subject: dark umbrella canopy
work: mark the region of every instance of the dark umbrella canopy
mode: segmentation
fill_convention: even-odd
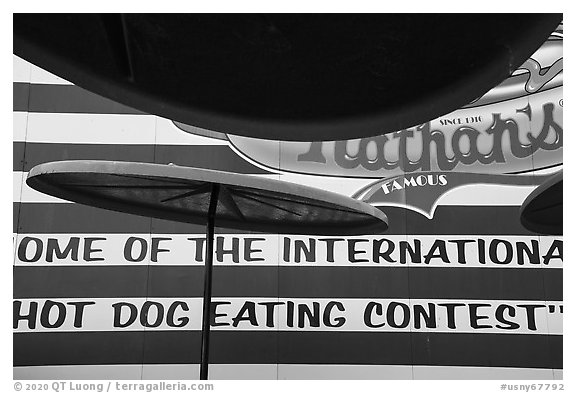
[[[216,226],[276,233],[297,234],[337,234],[346,235],[380,233],[387,229],[387,218],[385,214],[371,205],[335,193],[271,179],[204,169],[144,163],[93,161],[63,161],[38,165],[29,172],[26,184],[39,191],[61,198],[97,207],[140,215],[191,223],[205,224],[213,184],[219,185],[219,201],[215,214]]]
[[[563,235],[563,171],[560,172],[536,188],[526,199],[521,207],[521,222],[524,227],[534,232],[549,235]]]
[[[214,131],[274,140],[337,140],[379,135],[417,125],[453,111],[476,99],[501,82],[530,57],[562,20],[562,14],[179,14],[15,14],[14,19],[14,53],[19,56],[82,87],[136,109]]]

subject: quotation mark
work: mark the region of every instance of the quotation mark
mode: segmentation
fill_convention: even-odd
[[[551,314],[556,312],[556,310],[557,310],[555,305],[550,305],[548,306],[549,312]],[[558,307],[558,311],[559,313],[563,313],[563,305],[559,305]]]

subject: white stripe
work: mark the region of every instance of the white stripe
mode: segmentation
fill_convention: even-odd
[[[28,129],[26,142],[55,143],[100,144],[144,144],[153,145],[155,141],[155,133],[156,121],[155,116],[122,114],[63,114],[29,113],[28,120]]]
[[[29,83],[30,79],[31,67],[32,66],[30,63],[15,55],[13,55],[13,82]]]
[[[358,268],[368,267],[389,268],[429,268],[440,267],[463,268],[513,268],[518,269],[563,268],[563,262],[558,258],[552,258],[544,265],[544,257],[548,252],[557,256],[558,250],[552,247],[554,241],[563,239],[555,236],[504,236],[412,235],[333,237],[261,234],[218,234],[215,238],[215,266],[246,266],[329,267],[344,266]],[[204,258],[204,235],[167,234],[38,234],[27,233],[19,236],[14,248],[18,251],[14,265],[32,268],[44,266],[139,266],[150,264],[157,266],[202,266]],[[532,250],[532,241],[538,241],[538,263],[533,263],[526,257],[523,264],[519,263],[518,245]],[[86,238],[102,238],[89,246],[101,250],[94,254],[103,261],[86,261],[82,259]],[[419,262],[406,253],[406,263],[401,263],[400,242],[406,242],[409,246],[421,251],[422,258]],[[495,242],[494,246],[497,253],[498,261],[491,261],[488,250],[494,238],[505,240],[512,245],[512,253],[508,255],[504,243]],[[438,255],[438,240],[443,241],[449,263],[437,257],[431,258],[427,264],[424,257],[428,254]],[[59,257],[54,250],[48,252],[48,242],[61,250],[72,247],[67,254]],[[374,262],[373,251],[385,253],[389,247],[393,249],[388,256],[392,262],[380,257]],[[308,261],[302,247],[312,249],[313,261]],[[469,240],[464,251],[460,256],[458,241]],[[480,240],[484,240],[485,262],[480,261],[479,251],[482,247]],[[381,243],[382,239],[390,240],[392,245]],[[328,254],[333,254],[333,262],[328,261]],[[420,242],[420,247],[416,246],[416,240]],[[53,261],[46,261],[50,255]],[[332,239],[330,243],[322,239]]]
[[[562,369],[518,368],[488,367],[452,367],[430,366],[414,366],[414,379],[423,380],[441,380],[445,379],[464,380],[562,380]]]
[[[275,331],[336,332],[393,332],[459,333],[539,334],[562,335],[562,314],[559,309],[562,303],[529,300],[411,299],[349,299],[339,298],[323,299],[243,297],[225,298],[212,298],[216,308],[213,330],[226,331]],[[88,299],[76,298],[60,299],[15,299],[21,303],[19,311],[15,311],[15,316],[20,315],[15,333],[122,331],[188,331],[201,329],[202,298],[100,298]],[[317,312],[318,321],[317,327],[306,314]],[[48,313],[48,322],[43,324],[38,315]],[[91,302],[79,309],[73,302]],[[445,304],[462,304],[450,308]],[[548,305],[556,307],[552,313]],[[430,320],[426,320],[425,314],[429,314]]]
[[[273,380],[277,379],[278,371],[278,364],[210,364],[209,369],[209,380]],[[142,380],[183,380],[198,379],[199,375],[199,364],[165,364],[167,365],[158,364],[154,365],[146,364],[145,365],[136,367],[141,367]]]
[[[489,367],[428,366],[373,365],[279,365],[279,379],[302,380],[331,380],[335,379],[348,380],[464,380],[483,380],[500,379],[513,380],[517,379],[528,380],[548,380],[554,379],[553,371],[549,369],[536,369]]]
[[[26,137],[28,114],[27,112],[13,112],[13,142],[25,142]]]
[[[106,144],[167,145],[228,145],[227,141],[188,133],[181,130],[170,120],[152,115],[138,114],[52,113],[40,113],[32,112],[28,114],[29,118],[27,142],[46,143],[95,144]]]
[[[21,172],[13,172],[13,201],[17,201],[21,200],[22,187],[23,181],[23,173]]]
[[[563,380],[563,369],[483,367],[435,366],[365,365],[304,365],[282,364],[211,364],[209,368],[209,380],[266,380],[273,379],[296,380],[464,380]],[[143,365],[73,365],[13,367],[13,380],[161,380],[165,381],[176,380],[194,380],[199,378],[199,365],[195,364]]]

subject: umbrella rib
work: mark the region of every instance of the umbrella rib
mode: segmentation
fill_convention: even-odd
[[[287,209],[273,204],[268,202],[263,201],[258,199],[244,194],[239,192],[236,189],[236,193],[239,197],[255,201],[278,209],[298,216],[301,217],[302,215],[293,211]]]
[[[247,220],[246,219],[237,204],[234,200],[230,192],[227,187],[221,185],[219,197],[224,206],[239,218],[243,221]]]
[[[191,191],[171,197],[161,200],[161,202],[166,202],[184,198],[191,196],[209,192],[210,190],[211,192],[211,183],[207,183]]]

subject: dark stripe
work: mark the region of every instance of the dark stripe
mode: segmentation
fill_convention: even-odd
[[[16,82],[13,84],[14,96],[14,111],[24,111],[44,113],[86,113],[109,114],[141,114],[145,115],[145,113],[90,92],[75,85],[33,84]],[[29,89],[29,105],[24,106],[20,103],[26,98],[25,93],[26,85]]]
[[[406,219],[406,234],[440,235],[445,234],[463,234],[488,235],[492,234],[505,235],[536,235],[523,227],[520,222],[520,206],[444,206],[437,206],[433,219],[429,219],[419,213],[409,210],[402,214],[395,209],[381,208],[389,217],[389,221]]]
[[[390,225],[383,237],[391,235],[405,235],[409,236],[426,235],[468,235],[475,236],[488,235],[537,236],[521,226],[517,206],[438,206],[435,216],[431,221],[418,213],[395,207],[382,209],[388,215]],[[23,203],[21,207],[22,212],[20,233],[149,233],[149,227],[141,225],[143,219],[129,214],[113,212],[77,204],[47,203]],[[183,233],[187,234],[204,233],[204,227],[162,220],[154,220],[153,233]],[[220,233],[248,233],[248,231],[239,231],[220,229]]]
[[[29,100],[30,92],[30,83],[13,83],[13,111],[28,111]]]
[[[115,266],[98,267],[90,266],[55,267],[46,266],[30,267],[14,267],[13,284],[14,298],[56,298],[77,297],[81,298],[134,297],[202,297],[203,292],[204,272],[203,266],[184,267],[180,266]],[[242,267],[242,268],[214,266],[213,296],[230,297],[244,296],[249,297],[273,297],[278,295],[277,281],[278,272],[276,267]]]
[[[216,263],[213,282],[213,295],[223,297],[337,298],[483,299],[488,300],[539,300],[562,301],[562,269],[442,268],[419,268],[415,269],[399,268],[309,267],[243,266],[239,267],[220,266]],[[77,297],[81,298],[138,297],[201,297],[203,292],[203,266],[151,266],[148,273],[148,266],[16,266],[14,270],[14,298],[54,298]]]
[[[562,336],[494,334],[441,333],[323,332],[234,332],[212,331],[210,362],[216,364],[369,364],[504,367],[562,369]],[[200,351],[200,332],[74,332],[13,334],[14,366],[125,364],[177,364],[198,363]]]
[[[420,365],[448,365],[499,367],[546,368],[563,369],[563,337],[558,335],[522,335],[450,333],[430,334],[423,333],[421,334],[412,334],[412,346],[414,363]]]
[[[16,233],[19,226],[20,210],[21,204],[18,204],[14,203],[13,206],[13,233]]]
[[[344,267],[326,268],[304,267],[293,268],[281,266],[279,275],[280,297],[323,298],[390,298],[439,299],[531,300],[562,300],[562,269],[456,268],[396,268]]]
[[[13,170],[16,171],[23,171],[24,169],[25,151],[25,144],[23,143],[13,143]]]
[[[189,166],[249,174],[267,174],[270,173],[257,167],[242,159],[227,146],[179,145],[144,145],[108,144],[26,143],[26,161],[23,168],[14,158],[14,170],[20,170],[29,171],[32,167],[45,162],[80,159],[85,160],[101,160],[128,161],[165,164],[172,163],[179,165]],[[15,142],[14,151],[20,151],[24,142]]]
[[[14,203],[14,210],[20,206],[19,226],[15,227],[14,231],[22,234],[29,233],[66,233],[69,229],[69,233],[81,233],[87,230],[91,233],[149,233],[151,229],[150,218],[116,212],[75,204],[52,203],[48,204],[28,203],[24,204]]]

